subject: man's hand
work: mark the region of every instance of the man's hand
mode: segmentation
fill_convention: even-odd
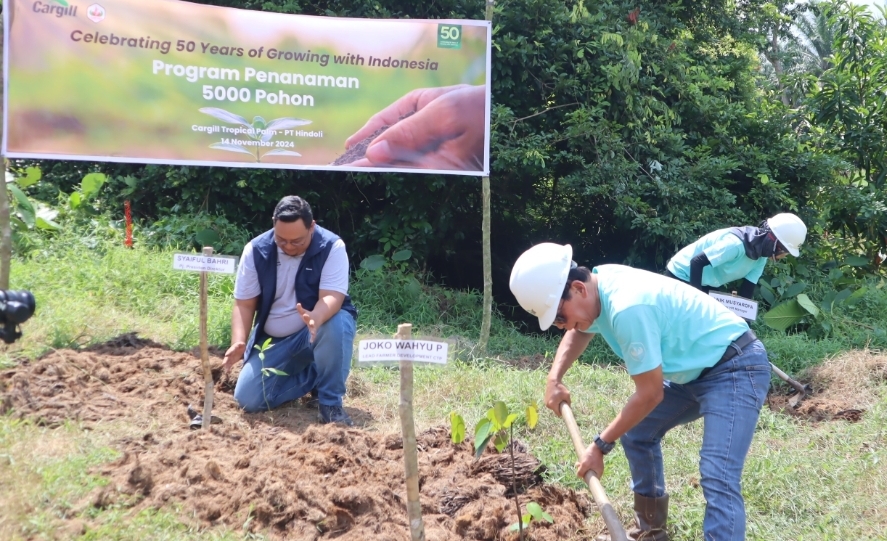
[[[312,312],[307,310],[302,307],[301,303],[297,303],[296,307],[299,313],[306,325],[308,329],[310,334],[310,338],[309,342],[313,344],[316,334],[317,330],[319,326],[316,322],[315,318]]]
[[[227,372],[238,361],[242,361],[246,347],[246,342],[234,342],[228,349],[225,354],[223,367]]]
[[[484,86],[457,85],[448,87],[414,90],[370,119],[365,126],[346,141],[346,149],[373,133],[381,126],[388,125],[389,129],[375,139],[366,150],[365,158],[354,162],[351,166],[402,166],[432,169],[463,169],[478,170],[483,168],[485,127],[483,122],[486,99]]]
[[[548,380],[546,386],[544,401],[546,406],[554,412],[559,417],[561,416],[560,409],[561,402],[565,402],[569,405],[571,405],[571,400],[569,391],[560,381]]]
[[[586,473],[590,470],[594,471],[598,478],[601,478],[604,472],[604,455],[593,442],[585,451],[580,458],[580,461],[576,464],[577,470],[577,475],[584,480]]]

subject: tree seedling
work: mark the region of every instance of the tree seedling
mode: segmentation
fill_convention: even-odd
[[[256,163],[261,162],[261,158],[265,156],[278,155],[299,157],[300,153],[282,148],[288,146],[295,147],[294,143],[287,141],[271,141],[276,135],[286,130],[310,124],[311,121],[297,118],[285,117],[274,119],[267,123],[262,116],[255,116],[251,123],[241,116],[223,109],[214,107],[199,108],[199,111],[227,123],[239,125],[247,128],[244,134],[257,143],[254,152],[242,145],[234,143],[212,143],[209,147],[218,150],[250,154],[255,157]],[[260,154],[259,149],[274,145],[278,147]]]
[[[514,451],[514,445],[509,445],[513,440],[514,423],[518,420],[519,414],[511,412],[503,401],[496,401],[491,409],[487,411],[486,416],[476,425],[474,436],[475,459],[479,458],[491,440],[500,454],[506,447],[510,450],[512,491],[518,518],[518,522],[511,526],[509,530],[517,530],[522,541],[524,540],[524,528],[529,526],[533,521],[542,521],[553,522],[553,518],[543,510],[537,502],[529,502],[527,506],[528,514],[521,515],[518,493],[516,487],[516,469]],[[465,440],[465,426],[464,419],[455,411],[450,414],[451,434],[451,440],[455,445]],[[535,402],[526,407],[524,419],[529,430],[534,429],[538,421],[538,411]]]
[[[534,502],[530,502],[526,505],[528,513],[522,515],[520,522],[513,524],[509,527],[510,532],[524,528],[528,528],[533,521],[538,522],[543,520],[549,523],[553,523],[554,521],[550,514],[544,511],[538,503]]]
[[[267,399],[265,384],[265,378],[269,377],[270,375],[287,376],[287,373],[278,369],[264,366],[265,351],[274,346],[271,343],[271,339],[269,336],[261,346],[257,345],[253,347],[259,351],[258,356],[260,360],[261,364],[262,381],[263,397],[268,408],[268,410],[271,410],[270,404]]]

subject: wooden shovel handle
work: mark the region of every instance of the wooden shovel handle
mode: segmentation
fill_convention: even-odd
[[[588,470],[583,479],[588,486],[595,502],[600,510],[602,516],[613,541],[629,541],[624,528],[615,510],[609,501],[599,479],[593,470]],[[577,423],[570,407],[565,401],[560,403],[560,412],[567,425],[577,456],[581,458],[586,448],[582,441]]]

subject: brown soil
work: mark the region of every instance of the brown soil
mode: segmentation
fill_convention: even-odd
[[[203,378],[199,356],[169,350],[129,334],[106,344],[80,351],[60,350],[0,373],[0,410],[51,427],[72,419],[89,429],[121,422],[130,429],[115,443],[124,456],[98,470],[112,481],[75,506],[75,512],[118,503],[136,509],[181,505],[186,510],[178,516],[192,516],[204,526],[223,524],[231,528],[260,531],[274,539],[409,540],[402,445],[399,434],[382,434],[365,429],[315,424],[316,412],[297,402],[265,414],[243,414],[235,405],[232,394],[236,374],[216,373],[214,414],[224,419],[210,431],[190,430],[186,406],[191,402],[201,411]],[[515,540],[518,534],[507,529],[516,519],[511,490],[509,457],[490,451],[475,462],[470,443],[451,444],[447,428],[435,428],[418,435],[421,501],[427,540]],[[586,495],[542,483],[540,463],[515,444],[520,502],[538,501],[555,521],[533,526],[529,539],[548,541],[589,537],[584,521],[593,508]],[[346,408],[359,425],[373,421],[367,412]],[[213,351],[211,365],[221,365],[220,352]],[[78,528],[87,514],[73,513]]]
[[[365,157],[366,150],[371,143],[391,126],[387,125],[383,125],[373,133],[357,143],[353,145],[344,153],[334,160],[330,165],[337,166],[346,165]],[[400,117],[399,120],[402,120],[414,114],[410,113]]]
[[[803,372],[793,378],[804,384],[809,384],[813,390],[793,406],[789,403],[796,394],[790,386],[779,387],[772,392],[768,398],[769,405],[772,410],[793,416],[801,420],[813,422],[842,420],[853,422],[861,420],[867,409],[878,401],[878,390],[887,380],[887,357],[879,352],[863,350],[845,353]]]

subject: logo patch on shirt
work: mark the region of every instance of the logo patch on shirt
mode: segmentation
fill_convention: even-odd
[[[634,342],[629,345],[626,351],[626,354],[636,361],[642,361],[645,355],[645,348],[643,344],[639,342]]]

